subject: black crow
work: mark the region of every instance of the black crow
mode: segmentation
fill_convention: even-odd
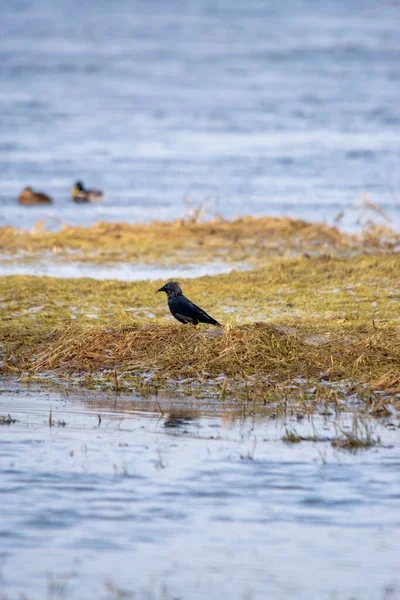
[[[174,318],[180,322],[185,324],[189,323],[197,326],[200,323],[205,323],[217,326],[222,326],[203,310],[194,304],[184,296],[178,282],[168,282],[156,292],[166,292],[168,299],[168,304],[170,311]]]

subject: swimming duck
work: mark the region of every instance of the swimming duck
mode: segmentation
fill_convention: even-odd
[[[77,181],[74,186],[71,193],[72,200],[77,203],[84,203],[102,201],[104,196],[103,192],[99,190],[91,189],[86,189],[81,181]]]
[[[19,205],[20,204],[28,206],[33,205],[37,205],[52,204],[53,202],[52,198],[45,194],[40,192],[36,192],[30,187],[28,186],[23,189],[18,198]]]

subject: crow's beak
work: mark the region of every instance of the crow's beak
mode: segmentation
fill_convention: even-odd
[[[165,291],[165,286],[161,287],[160,289],[158,289],[156,293]]]

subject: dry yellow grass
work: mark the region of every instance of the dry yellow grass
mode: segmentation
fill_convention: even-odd
[[[45,232],[38,226],[29,232],[10,227],[0,227],[0,252],[16,260],[24,260],[51,255],[57,260],[103,262],[129,261],[172,265],[197,261],[206,262],[216,260],[259,262],[272,255],[290,255],[302,253],[338,253],[352,249],[369,248],[391,250],[400,244],[400,236],[391,230],[371,227],[360,236],[343,234],[337,228],[321,224],[315,224],[296,219],[267,217],[261,218],[246,217],[231,221],[216,219],[203,223],[189,222],[181,220],[148,224],[98,223],[89,228],[65,226],[57,232]]]
[[[367,254],[344,258],[320,257],[275,258],[253,271],[182,281],[184,292],[226,325],[224,329],[184,327],[171,321],[164,296],[155,293],[161,282],[128,283],[85,279],[77,281],[42,277],[0,277],[1,354],[3,361],[2,372],[38,375],[48,374],[91,387],[111,386],[118,390],[135,390],[142,393],[169,392],[234,399],[255,407],[266,404],[276,409],[292,405],[295,410],[315,410],[326,402],[340,410],[351,393],[373,413],[384,415],[388,403],[398,406],[400,395],[400,258],[396,253]]]

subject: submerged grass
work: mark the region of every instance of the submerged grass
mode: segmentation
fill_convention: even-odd
[[[285,435],[281,439],[285,442],[289,444],[295,444],[300,443],[305,441],[310,442],[325,442],[330,441],[330,438],[326,436],[310,435],[306,436],[302,435],[299,435],[296,431],[287,429]]]
[[[66,378],[88,387],[110,387],[116,391],[134,390],[147,394],[169,391],[199,396],[211,395],[222,400],[230,398],[251,406],[269,405],[284,409],[295,405],[296,410],[311,411],[328,402],[338,411],[349,402],[362,403],[378,415],[390,404],[400,406],[400,259],[396,253],[376,254],[369,253],[345,258],[324,256],[270,259],[255,271],[181,281],[186,294],[226,326],[222,329],[185,327],[171,322],[164,295],[154,294],[161,282],[126,283],[111,281],[79,280],[18,276],[0,278],[1,353],[3,373],[44,374]]]
[[[0,425],[8,425],[13,424],[18,422],[17,419],[12,418],[10,415],[10,414],[6,415],[0,415]]]
[[[379,437],[375,435],[370,419],[366,417],[365,413],[360,413],[354,412],[351,427],[346,429],[341,427],[336,423],[335,426],[335,436],[319,436],[316,431],[311,435],[300,435],[294,430],[287,429],[284,435],[281,439],[286,443],[291,444],[295,444],[303,442],[329,442],[333,448],[354,452],[358,450],[370,448],[374,446],[380,445],[381,441]]]
[[[371,424],[368,420],[359,418],[358,415],[354,415],[352,427],[351,431],[346,430],[337,426],[337,436],[332,442],[332,446],[339,449],[352,451],[354,452],[361,449],[367,449],[375,446],[380,445],[381,441],[379,437],[375,435],[371,428]]]

